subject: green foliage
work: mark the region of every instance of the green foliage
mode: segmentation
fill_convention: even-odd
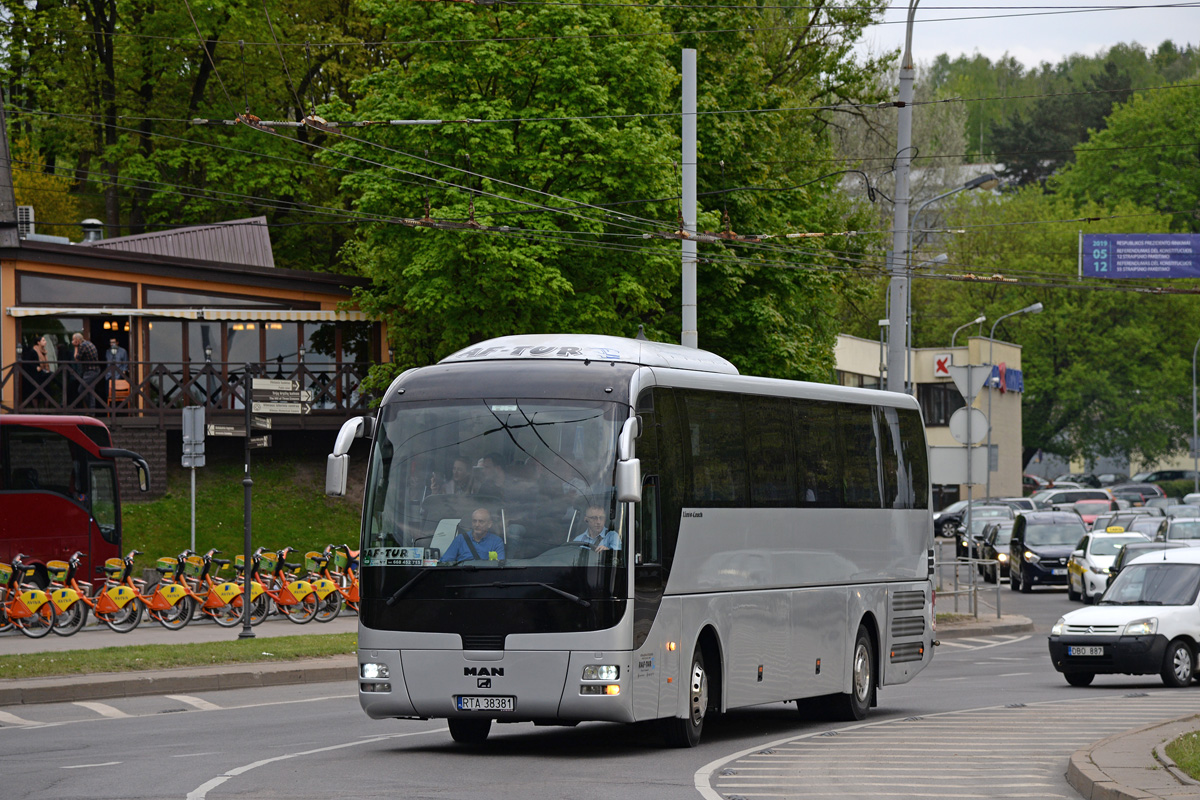
[[[1148,463],[1179,449],[1190,429],[1190,346],[1200,329],[1191,297],[1111,291],[1113,284],[1090,280],[1051,290],[1043,279],[1073,277],[1077,270],[1079,223],[1071,220],[1080,216],[1102,218],[1086,227],[1088,233],[1165,231],[1168,219],[1124,200],[1104,207],[1089,202],[1078,206],[1063,195],[1046,196],[1034,186],[1009,195],[962,198],[948,213],[950,227],[968,229],[948,242],[951,264],[960,265],[951,274],[970,273],[1022,278],[1018,283],[918,279],[913,299],[923,323],[917,327],[917,346],[945,345],[955,327],[983,312],[991,320],[1040,300],[1046,309],[1040,314],[1015,316],[997,328],[996,338],[1021,344],[1025,383],[1023,429],[1026,458],[1037,449],[1071,458],[1137,455]]]
[[[1167,756],[1172,760],[1185,772],[1194,779],[1200,780],[1200,731],[1193,731],[1178,738],[1166,745],[1164,749]]]
[[[279,662],[356,653],[357,647],[357,633],[345,633],[278,637],[199,643],[182,643],[147,645],[125,645],[94,649],[0,655],[0,673],[7,678],[37,678],[62,675],[80,675],[207,666],[220,664]]]
[[[277,550],[290,545],[302,553],[322,549],[329,543],[345,543],[357,548],[360,508],[356,503],[326,497],[323,492],[323,473],[293,460],[261,460],[252,465],[252,544]],[[175,555],[189,546],[191,533],[191,500],[189,471],[172,467],[168,474],[168,492],[160,499],[146,503],[124,503],[122,507],[124,548],[142,550],[137,567],[152,567],[157,557]],[[229,557],[244,551],[244,494],[242,464],[213,464],[197,471],[196,524],[196,551],[218,548]]]
[[[1077,149],[1077,163],[1066,170],[1051,183],[1055,190],[1080,199],[1135,202],[1171,216],[1173,230],[1200,232],[1200,216],[1196,212],[1200,199],[1200,156],[1195,145],[1196,120],[1200,117],[1200,93],[1193,88],[1176,85],[1159,91],[1141,93],[1113,111],[1104,130],[1094,133],[1088,141]]]

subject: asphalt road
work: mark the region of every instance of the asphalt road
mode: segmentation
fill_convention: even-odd
[[[7,800],[74,798],[190,798],[200,800],[239,798],[487,798],[491,800],[625,799],[815,797],[996,797],[1077,798],[1063,777],[1070,752],[1080,746],[1142,723],[1200,711],[1200,688],[1167,691],[1156,678],[1100,677],[1087,689],[1069,687],[1048,663],[1044,632],[1071,604],[1059,589],[1021,595],[1002,588],[1003,610],[1034,618],[1040,632],[944,642],[931,666],[908,685],[886,688],[866,724],[821,724],[801,718],[794,705],[774,704],[735,712],[707,726],[701,746],[690,750],[664,749],[651,729],[598,723],[569,728],[497,725],[485,746],[469,749],[453,743],[442,721],[371,721],[359,710],[353,684],[328,684],[4,708],[0,710],[0,793]]]

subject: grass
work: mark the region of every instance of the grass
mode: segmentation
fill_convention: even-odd
[[[950,624],[951,623],[975,620],[975,616],[970,614],[954,613],[936,613],[936,622]]]
[[[204,643],[118,646],[96,649],[0,656],[0,674],[6,678],[36,678],[52,676],[139,671],[224,664],[285,661],[330,656],[356,652],[357,633],[288,636]]]
[[[324,494],[324,476],[307,463],[296,459],[262,459],[254,463],[252,470],[252,545],[277,550],[289,545],[298,549],[297,562],[308,550],[321,550],[329,543],[345,543],[356,549],[359,531],[360,504],[348,499],[327,498]],[[152,567],[159,556],[175,556],[191,544],[191,500],[189,471],[174,466],[168,471],[166,495],[149,503],[123,503],[123,548],[144,551],[137,561],[137,568]],[[196,552],[217,548],[230,560],[244,549],[244,505],[243,468],[240,463],[209,466],[196,471]]]
[[[1164,748],[1167,756],[1172,760],[1193,779],[1200,780],[1200,730],[1184,735],[1170,743]]]

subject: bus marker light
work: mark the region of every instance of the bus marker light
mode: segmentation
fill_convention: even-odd
[[[614,696],[620,694],[620,686],[613,684],[605,687],[606,694],[610,696]]]
[[[675,651],[676,649],[676,643],[674,642],[668,642],[667,645],[667,650],[670,651]]]

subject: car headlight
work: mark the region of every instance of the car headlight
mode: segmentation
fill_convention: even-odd
[[[1158,618],[1147,618],[1133,621],[1127,624],[1123,630],[1122,635],[1129,636],[1145,636],[1154,635],[1157,630]]]
[[[1007,562],[1009,559],[1009,555],[1006,553],[998,553],[996,557],[998,562]]]
[[[1032,564],[1036,564],[1040,562],[1040,556],[1034,552],[1026,550],[1023,555],[1024,560]]]
[[[1060,637],[1065,624],[1065,618],[1059,618],[1057,622],[1052,627],[1050,635],[1053,637]]]
[[[1109,568],[1096,566],[1090,566],[1090,571],[1096,574],[1105,575],[1109,574],[1110,571]]]

